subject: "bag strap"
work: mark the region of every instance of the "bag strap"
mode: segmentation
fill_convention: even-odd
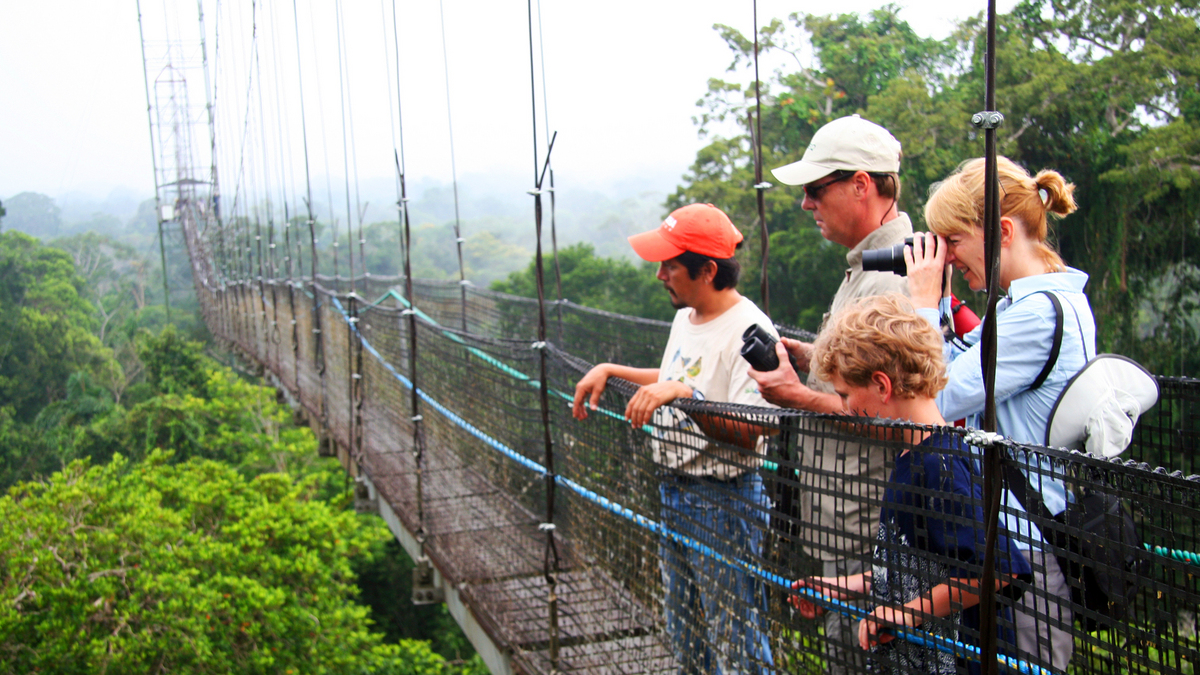
[[[1058,359],[1063,339],[1064,325],[1063,309],[1060,301],[1055,294],[1049,291],[1038,291],[1050,299],[1055,311],[1055,331],[1050,353],[1045,366],[1030,387],[1030,391],[1035,390],[1041,387],[1050,374]]]
[[[1028,505],[1031,501],[1037,505],[1036,514],[1046,519],[1055,518],[1050,514],[1043,501],[1040,497],[1030,501],[1030,483],[1022,471],[1015,465],[1016,459],[1011,457],[1010,461],[1004,465],[1004,472],[1009,491],[1013,494],[1022,509],[1030,513]]]

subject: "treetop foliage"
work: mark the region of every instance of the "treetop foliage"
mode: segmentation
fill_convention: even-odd
[[[592,245],[587,243],[578,243],[558,249],[558,261],[561,272],[563,297],[578,304],[613,312],[670,321],[676,313],[656,276],[657,264],[644,262],[637,266],[625,258],[598,258]],[[536,261],[532,261],[526,269],[511,273],[507,279],[496,281],[490,286],[494,290],[527,297],[536,297]],[[545,294],[548,300],[554,300],[557,296],[553,257],[545,254],[544,267],[546,282]]]
[[[45,482],[20,484],[0,500],[0,603],[0,658],[10,672],[103,673],[242,673],[441,672],[442,658],[410,644],[402,659],[401,646],[383,644],[380,635],[368,631],[367,609],[352,603],[355,593],[349,559],[388,534],[383,526],[368,527],[351,512],[311,499],[286,474],[268,473],[248,479],[226,465],[204,459],[173,465],[168,452],[156,451],[136,465],[118,456],[102,467],[77,461]]]
[[[1200,35],[1196,2],[1133,2],[1129,0],[1025,0],[998,21],[997,106],[1007,119],[997,133],[999,151],[1031,169],[1054,168],[1076,184],[1080,211],[1056,225],[1052,234],[1067,262],[1092,276],[1087,290],[1098,320],[1100,350],[1126,353],[1161,374],[1196,373],[1200,364],[1200,306],[1195,288],[1200,273]],[[897,6],[887,5],[864,16],[791,14],[759,28],[760,53],[784,54],[795,67],[780,68],[762,81],[762,159],[765,170],[799,160],[814,132],[829,120],[857,113],[888,128],[903,145],[901,206],[920,228],[928,190],[963,161],[983,154],[982,136],[970,124],[971,115],[984,107],[984,26],[981,18],[968,19],[945,40],[922,38],[897,17]],[[702,134],[712,135],[667,203],[670,209],[692,202],[711,202],[727,211],[748,238],[746,293],[756,297],[761,256],[755,195],[753,124],[756,88],[752,79],[753,41],[729,26],[714,26],[731,50],[730,76],[710,81],[696,120]],[[834,289],[845,264],[839,253],[815,236],[811,217],[800,209],[799,189],[778,185],[764,195],[770,242],[771,311],[777,321],[815,329]],[[727,138],[711,134],[719,122],[736,121],[741,132]]]
[[[85,282],[76,272],[71,258],[64,251],[43,246],[33,238],[20,232],[0,232],[0,314],[6,318],[0,325],[0,400],[17,419],[31,420],[43,406],[64,396],[67,379],[76,371],[84,371],[102,379],[111,378],[120,368],[110,352],[92,332],[94,325],[93,308],[84,297]]]

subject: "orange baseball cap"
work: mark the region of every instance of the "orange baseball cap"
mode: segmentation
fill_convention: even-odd
[[[726,259],[734,257],[737,245],[744,237],[724,212],[711,204],[698,203],[682,207],[672,212],[657,229],[632,236],[627,238],[635,252],[643,259],[653,262],[660,262],[674,258],[687,251],[719,259]]]

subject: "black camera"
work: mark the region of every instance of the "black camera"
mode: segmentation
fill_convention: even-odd
[[[914,237],[907,237],[902,244],[898,244],[888,248],[883,248],[864,251],[862,255],[862,267],[864,271],[872,271],[891,272],[900,276],[906,276],[907,271],[903,248],[914,245]],[[936,238],[933,245],[936,252]]]
[[[775,348],[777,340],[757,324],[752,324],[743,333],[743,345],[740,354],[757,371],[766,372],[775,370],[779,365],[779,360]],[[798,370],[797,363],[794,357],[789,354],[789,360],[794,370]]]

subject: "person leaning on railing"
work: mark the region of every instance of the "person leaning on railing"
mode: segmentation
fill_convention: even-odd
[[[1072,186],[1053,170],[1043,170],[1034,177],[1006,157],[998,157],[1001,229],[999,287],[1006,293],[996,308],[997,350],[995,384],[997,432],[1019,443],[1042,445],[1051,410],[1067,382],[1086,364],[1086,353],[1095,354],[1095,324],[1084,289],[1088,275],[1067,265],[1047,242],[1048,216],[1064,216],[1076,210]],[[986,290],[984,247],[984,158],[964,162],[946,181],[933,185],[924,213],[931,232],[915,238],[913,246],[906,249],[909,295],[920,313],[936,326],[948,307],[950,274],[957,268],[973,291]],[[1051,601],[1026,593],[1016,616],[1019,649],[1059,671],[1065,671],[1073,650],[1069,589],[1055,557],[1034,544],[1028,555],[1034,570],[1034,586],[1049,593]],[[981,366],[981,326],[958,341],[947,342],[944,350],[949,361],[948,384],[937,396],[937,405],[945,419],[968,418],[968,425],[976,427],[986,401]],[[1048,459],[1023,471],[1031,482],[1030,495],[1041,495],[1050,514],[1063,513],[1067,497],[1062,482],[1051,478]],[[1035,387],[1051,359],[1057,315],[1048,292],[1062,303],[1064,320],[1060,353],[1040,385]],[[1040,534],[1025,517],[1010,518],[1007,527],[1041,542]],[[1018,511],[1023,510],[1008,491],[1005,504]],[[1047,616],[1061,621],[1063,628],[1047,622]]]
[[[895,640],[891,629],[920,627],[921,631],[952,642],[975,643],[971,637],[960,634],[958,626],[979,630],[979,575],[985,551],[984,512],[980,505],[982,487],[961,437],[936,427],[947,427],[934,398],[946,381],[941,332],[916,315],[907,299],[897,294],[864,299],[834,315],[813,346],[812,369],[833,386],[846,412],[860,416],[912,422],[927,427],[865,426],[867,433],[884,441],[904,444],[886,484],[870,570],[855,575],[816,577],[795,581],[793,588],[807,588],[839,601],[870,596],[868,615],[858,622],[857,643],[875,654],[868,671],[946,675],[957,673],[956,655],[925,644]],[[1009,537],[1001,532],[996,543],[997,590],[1016,592],[1008,583],[1014,576],[1029,581],[1029,564]],[[795,595],[791,600],[804,617],[813,618],[821,611],[807,596]],[[1001,652],[1014,643],[1013,633],[997,621]]]
[[[893,273],[863,270],[863,251],[897,245],[914,232],[908,215],[898,210],[902,146],[888,130],[855,114],[826,123],[813,136],[800,161],[773,169],[772,174],[782,183],[802,186],[801,209],[810,212],[824,239],[846,248],[846,269],[829,272],[842,274],[842,281],[831,303],[830,315],[860,298],[907,291],[904,280]],[[881,484],[887,475],[886,454],[856,442],[830,442],[809,438],[800,444],[799,514],[806,551],[820,562],[825,576],[845,576],[862,572],[871,551]],[[792,354],[801,370],[809,370],[811,344],[785,338],[776,344],[781,366],[770,372],[749,371],[766,400],[780,406],[824,413],[841,411],[841,405],[830,384],[811,371],[803,383],[788,362],[787,353]],[[825,617],[824,638],[827,675],[858,675],[862,668],[862,651],[852,649],[854,624],[844,614],[830,613]]]
[[[661,263],[657,275],[677,311],[659,368],[641,368],[609,363],[595,365],[575,386],[573,416],[583,421],[597,405],[610,377],[622,378],[640,386],[626,406],[625,417],[636,430],[653,421],[655,433],[651,443],[659,475],[663,526],[711,549],[707,553],[665,536],[660,545],[666,630],[681,673],[773,673],[773,658],[765,628],[768,597],[761,581],[745,570],[728,564],[728,560],[759,560],[770,505],[757,469],[762,465],[762,428],[729,417],[696,413],[689,415],[666,404],[681,398],[767,407],[748,372],[749,364],[741,357],[742,333],[756,323],[778,338],[770,321],[755,304],[735,290],[741,268],[734,255],[743,237],[724,212],[709,204],[692,204],[673,211],[659,228],[628,238],[635,252],[645,260]]]

